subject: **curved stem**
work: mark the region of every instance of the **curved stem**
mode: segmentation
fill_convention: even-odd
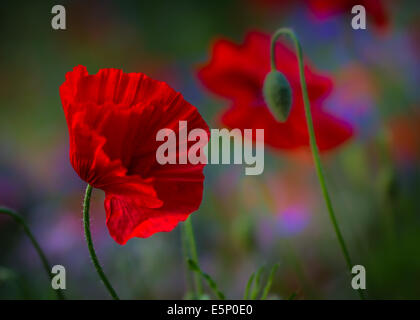
[[[90,218],[89,214],[91,194],[93,189],[91,185],[88,184],[86,189],[85,196],[83,204],[83,221],[86,240],[90,256],[94,266],[99,276],[110,294],[114,300],[120,300],[117,294],[108,280],[98,260],[93,244],[90,229]]]
[[[190,258],[192,260],[198,265],[198,258],[196,246],[193,229],[191,221],[191,217],[189,217],[184,223],[183,230],[185,239],[187,240],[188,244],[188,252],[190,252],[186,254],[188,255],[187,260]],[[195,273],[193,275],[194,279],[195,287],[196,298],[200,298],[203,294],[203,291],[201,279],[199,274]]]
[[[52,280],[53,278],[50,265],[45,255],[38,242],[30,230],[28,226],[22,217],[17,213],[11,209],[4,207],[0,207],[0,214],[5,214],[11,217],[19,224],[20,224],[32,243],[40,258],[43,266],[47,274],[49,279]],[[59,300],[64,300],[65,298],[63,292],[60,290],[54,290]]]
[[[318,148],[315,135],[307,88],[307,86],[304,71],[303,55],[301,46],[293,30],[288,28],[281,28],[275,32],[272,38],[271,45],[271,64],[272,68],[276,69],[275,58],[275,41],[282,35],[286,35],[291,38],[296,48],[299,70],[302,94],[303,99],[311,150],[313,155],[317,175],[329,214],[330,219],[337,237],[348,268],[351,276],[351,272],[353,265],[348,250],[341,232],[333,209],[331,199],[326,184]],[[358,292],[361,299],[364,299],[363,291],[359,289]]]

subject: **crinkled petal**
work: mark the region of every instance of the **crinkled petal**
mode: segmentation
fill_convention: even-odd
[[[157,132],[161,129],[171,129],[179,136],[179,121],[186,121],[188,126],[187,135],[192,129],[199,128],[209,134],[209,129],[195,107],[185,101],[181,95],[162,82],[154,80],[141,73],[132,73],[126,74],[116,69],[103,69],[94,75],[88,75],[85,67],[79,66],[66,75],[66,80],[60,88],[60,95],[69,130],[70,144],[70,157],[73,168],[83,180],[95,187],[104,190],[106,194],[105,206],[108,226],[112,237],[119,243],[123,244],[132,237],[145,237],[161,231],[169,231],[175,227],[178,222],[184,220],[199,207],[202,197],[204,177],[202,171],[205,164],[173,164],[161,165],[156,161],[156,150],[162,142],[156,140]],[[187,153],[193,142],[186,142]]]

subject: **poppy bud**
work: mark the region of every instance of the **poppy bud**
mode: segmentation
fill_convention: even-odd
[[[283,74],[275,70],[271,70],[266,76],[264,81],[263,90],[264,99],[266,103],[276,119],[281,122],[285,122],[289,115],[291,109],[292,101],[291,89],[290,85],[288,81]]]

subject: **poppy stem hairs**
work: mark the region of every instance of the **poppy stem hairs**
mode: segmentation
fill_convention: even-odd
[[[296,49],[303,101],[308,130],[310,147],[313,155],[316,171],[318,178],[329,214],[330,219],[332,223],[348,268],[351,276],[351,272],[353,265],[348,250],[341,232],[333,209],[331,199],[326,184],[320,157],[315,135],[314,127],[312,118],[311,109],[308,93],[304,70],[303,54],[301,46],[294,31],[288,28],[281,28],[274,33],[271,40],[271,63],[272,71],[277,73],[275,61],[275,43],[280,36],[284,35],[290,37],[293,42]],[[287,96],[284,100],[282,97],[274,97],[273,101],[277,101],[279,103],[288,101]],[[283,86],[278,86],[279,92],[285,92],[284,88],[283,81],[277,82]],[[365,299],[363,292],[359,288],[358,292],[361,299]],[[286,106],[286,116],[288,115],[287,104]],[[281,111],[282,105],[277,106]],[[269,78],[268,80],[273,80]]]
[[[89,214],[90,206],[90,202],[92,190],[92,185],[88,184],[86,189],[85,196],[83,204],[83,221],[86,240],[88,247],[89,253],[94,266],[99,276],[107,289],[114,300],[120,300],[117,294],[107,278],[99,262],[95,251],[93,245],[90,229],[90,218]]]
[[[11,217],[19,224],[23,227],[23,229],[28,236],[37,252],[42,262],[44,268],[50,280],[52,280],[51,267],[47,259],[45,254],[26,223],[23,218],[19,214],[12,210],[4,207],[0,207],[0,214],[4,214]],[[60,290],[54,290],[59,300],[64,300],[65,298],[63,292]]]

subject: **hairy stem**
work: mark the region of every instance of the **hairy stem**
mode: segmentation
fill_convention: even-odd
[[[108,280],[99,262],[93,245],[90,228],[90,218],[89,214],[91,194],[93,189],[91,185],[88,184],[86,189],[85,196],[83,204],[83,221],[86,240],[90,256],[94,266],[100,278],[104,284],[106,288],[114,300],[119,300],[118,296],[114,289]]]

